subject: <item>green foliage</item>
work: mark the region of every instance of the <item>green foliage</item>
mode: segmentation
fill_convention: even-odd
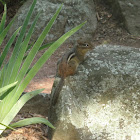
[[[0,2],[4,5],[7,3],[3,0],[0,0]]]
[[[38,123],[43,123],[53,128],[55,128],[48,121],[42,118],[32,118],[17,122],[18,123],[10,124],[13,119],[26,102],[36,95],[44,90],[45,89],[41,89],[30,92],[22,96],[21,95],[29,83],[43,65],[48,59],[62,43],[78,30],[83,26],[86,22],[85,22],[74,28],[65,34],[56,41],[42,46],[42,44],[46,36],[49,32],[53,24],[56,19],[62,8],[62,4],[60,7],[56,12],[40,35],[36,42],[29,46],[29,42],[34,31],[35,26],[39,16],[39,13],[36,17],[33,22],[33,23],[28,31],[27,35],[25,36],[26,31],[29,21],[37,0],[33,0],[33,2],[27,15],[22,27],[19,27],[13,34],[7,43],[4,49],[2,54],[0,56],[0,135],[8,126],[8,128],[15,127],[19,127],[31,124]],[[6,13],[6,7],[5,5],[3,17],[0,24],[0,45],[1,45],[6,35],[14,20],[14,19],[8,24],[6,28],[5,29]],[[47,47],[50,46],[47,51],[44,52],[44,53],[34,65],[32,68],[30,66],[38,51]],[[19,33],[19,35],[17,39],[11,56],[8,62],[6,64],[5,61],[4,61],[8,53],[8,51],[15,39],[18,33]],[[29,49],[30,48],[28,55],[25,55]]]
[[[10,125],[10,128],[13,128],[20,127],[32,124],[41,123],[45,124],[52,128],[55,128],[50,122],[43,118],[37,117],[32,117],[34,118],[29,118],[22,120]]]
[[[8,4],[11,2],[20,2],[22,3],[27,0],[0,0],[0,1],[3,5]]]
[[[16,85],[18,83],[16,82],[11,84],[10,84],[4,87],[0,88],[0,94],[2,95],[3,92],[5,92],[10,88]]]

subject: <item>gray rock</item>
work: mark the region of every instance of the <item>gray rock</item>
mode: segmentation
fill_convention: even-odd
[[[119,18],[123,23],[126,29],[132,34],[138,36],[140,35],[140,1],[138,0],[108,0],[105,2],[109,2],[111,4],[111,8],[114,14],[118,16]]]
[[[64,3],[62,10],[57,19],[49,34],[47,36],[45,42],[46,42],[58,39],[58,38],[71,29],[75,27],[83,22],[87,20],[87,22],[85,26],[72,37],[71,36],[71,40],[76,40],[81,37],[88,37],[86,36],[92,37],[92,35],[97,25],[97,22],[95,14],[94,6],[94,2],[92,1],[85,0],[81,1],[77,0],[70,0],[72,1],[67,0],[63,0],[59,1],[53,0],[38,0],[29,25],[31,25],[33,21],[33,20],[39,11],[41,11],[41,14],[37,23],[34,35],[32,37],[33,41],[34,39],[35,41],[40,34],[51,18],[55,13],[62,3]],[[33,0],[28,0],[28,1],[24,3],[24,4],[18,11],[16,15],[17,17],[13,25],[13,26],[10,30],[10,36],[16,29],[16,28],[22,25],[25,17],[31,4]]]
[[[104,45],[102,46],[98,46],[92,51],[88,55],[88,57],[83,64],[81,64],[78,68],[77,74],[66,78],[65,83],[61,91],[60,96],[56,105],[51,107],[50,115],[49,119],[57,128],[54,130],[49,129],[49,138],[53,140],[118,140],[126,140],[130,139],[134,140],[138,140],[140,136],[140,49],[121,46]],[[52,91],[52,96],[56,85],[58,82],[59,78],[57,78]]]

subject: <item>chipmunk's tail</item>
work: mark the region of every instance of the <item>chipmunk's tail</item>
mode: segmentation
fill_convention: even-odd
[[[55,89],[54,93],[53,94],[51,101],[51,105],[55,106],[54,105],[56,104],[60,94],[62,88],[64,84],[64,78],[61,78],[60,82],[59,83]]]

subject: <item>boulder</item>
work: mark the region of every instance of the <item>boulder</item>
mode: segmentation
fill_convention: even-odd
[[[124,25],[127,30],[133,35],[139,36],[140,34],[140,1],[138,0],[106,0],[108,1],[105,1],[111,5],[111,9],[113,12]]]
[[[95,30],[97,25],[96,15],[94,7],[94,3],[93,1],[85,0],[82,1],[78,0],[71,0],[73,1],[65,0],[37,0],[37,4],[36,5],[32,16],[29,25],[31,25],[38,12],[41,12],[39,19],[36,26],[35,32],[32,37],[32,40],[36,40],[44,28],[55,13],[62,3],[64,4],[62,9],[50,32],[47,36],[45,42],[52,41],[57,39],[65,33],[71,29],[75,27],[85,21],[87,21],[86,25],[75,34],[70,40],[72,41],[76,40],[81,37],[87,37],[87,36],[91,37]],[[17,28],[18,27],[22,25],[30,6],[33,0],[27,0],[23,5],[18,11],[16,15],[17,17],[11,29],[9,34],[11,35]]]
[[[89,53],[87,58],[78,68],[77,72],[74,76],[70,76],[66,78],[56,105],[51,107],[49,118],[50,122],[57,128],[55,130],[49,129],[48,136],[50,140],[94,140],[98,139],[105,140],[129,140],[127,139],[138,140],[140,137],[140,49],[127,47],[123,46],[109,45],[102,45],[97,47]],[[60,78],[56,78],[52,91],[52,99],[55,88],[59,82]]]

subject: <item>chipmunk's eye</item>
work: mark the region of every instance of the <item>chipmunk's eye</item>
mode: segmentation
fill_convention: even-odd
[[[87,47],[89,46],[87,43],[83,44]]]

